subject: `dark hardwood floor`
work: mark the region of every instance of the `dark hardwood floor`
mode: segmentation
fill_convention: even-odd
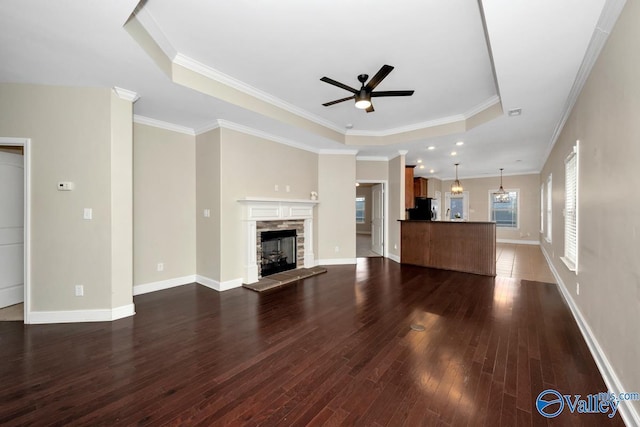
[[[262,295],[242,288],[219,293],[195,284],[135,297],[137,315],[110,323],[26,325],[16,322],[0,322],[0,425],[268,425],[323,425],[390,426],[451,425],[489,426],[544,425],[623,425],[620,416],[570,414],[568,410],[548,422],[534,407],[537,394],[549,387],[566,394],[590,394],[607,390],[577,327],[554,285],[509,278],[495,278],[400,265],[382,258],[359,259],[357,266],[331,266],[326,273]],[[425,332],[411,330],[414,324],[424,325]]]

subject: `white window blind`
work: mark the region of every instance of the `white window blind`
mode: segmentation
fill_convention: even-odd
[[[547,196],[546,205],[546,233],[545,237],[549,244],[552,240],[552,174],[549,174],[546,185]]]
[[[545,214],[544,205],[544,184],[542,184],[540,188],[540,234],[544,233],[544,218]]]
[[[577,233],[578,215],[577,208],[578,186],[578,146],[576,145],[571,153],[565,161],[565,201],[564,224],[565,241],[564,244],[564,263],[574,272],[577,266],[577,245],[578,237]]]

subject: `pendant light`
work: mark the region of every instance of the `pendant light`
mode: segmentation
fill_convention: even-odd
[[[454,195],[459,195],[463,193],[463,188],[458,178],[458,167],[459,163],[455,163],[455,171],[456,169],[455,176],[455,180],[451,187],[451,194]]]
[[[500,168],[500,186],[498,190],[497,191],[493,193],[494,199],[495,202],[500,203],[507,203],[511,201],[510,197],[509,192],[508,192],[504,190],[502,180],[503,168]]]

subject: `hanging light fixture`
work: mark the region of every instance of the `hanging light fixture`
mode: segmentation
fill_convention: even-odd
[[[454,195],[458,195],[462,194],[463,190],[463,188],[458,178],[458,167],[459,163],[456,163],[455,166],[456,170],[455,175],[455,180],[451,187],[451,194]]]
[[[505,191],[502,184],[502,180],[503,168],[500,168],[500,185],[499,189],[495,192],[493,193],[494,199],[495,202],[500,203],[507,203],[511,201],[509,192]]]

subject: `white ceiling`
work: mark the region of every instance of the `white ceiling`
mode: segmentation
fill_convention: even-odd
[[[416,171],[418,175],[451,178],[454,172],[453,163],[460,162],[459,177],[496,176],[502,166],[506,175],[539,171],[594,56],[599,52],[596,40],[602,44],[615,19],[604,19],[625,0],[447,0],[391,0],[257,1],[147,0],[139,5],[137,0],[110,2],[74,0],[3,0],[0,4],[0,81],[80,86],[121,87],[141,95],[134,105],[135,116],[177,125],[194,132],[221,123],[311,150],[356,150],[361,158],[391,158],[406,149],[408,165],[422,160],[425,169]],[[185,57],[223,75],[234,84],[261,95],[342,134],[386,135],[459,120],[500,101],[505,114],[465,132],[386,145],[346,145],[304,128],[286,123],[174,83],[122,26],[138,6],[137,19],[170,58]],[[348,92],[320,81],[323,75],[358,88],[357,74],[373,76],[384,63],[395,67],[377,90],[416,90],[412,97],[374,98],[375,113],[355,109],[351,101],[325,108],[321,103],[349,96]],[[508,118],[507,109],[522,108],[522,116]]]

